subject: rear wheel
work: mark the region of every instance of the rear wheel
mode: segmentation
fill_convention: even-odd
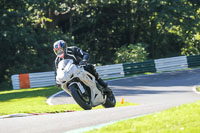
[[[84,109],[86,110],[90,110],[92,107],[89,93],[84,87],[85,91],[84,95],[83,93],[82,93],[77,85],[78,84],[74,84],[70,86],[69,85],[69,89],[71,93],[71,94],[74,99],[79,105],[80,106]]]
[[[111,94],[108,96],[107,95],[106,101],[103,105],[103,107],[108,108],[115,107],[116,103],[116,100],[114,94],[113,93]]]

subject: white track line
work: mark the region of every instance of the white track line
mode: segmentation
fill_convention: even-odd
[[[61,91],[60,91],[54,94],[48,98],[46,102],[49,104],[47,105],[55,105],[53,104],[52,104],[51,100],[58,95],[64,92],[63,90]]]
[[[193,87],[193,91],[198,94],[200,94],[200,93],[197,89],[198,85],[199,87],[200,85],[199,86],[200,82],[199,84],[195,86]]]

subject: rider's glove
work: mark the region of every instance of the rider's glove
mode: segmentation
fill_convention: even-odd
[[[79,65],[87,65],[87,61],[85,60],[81,60],[83,61],[80,61]]]

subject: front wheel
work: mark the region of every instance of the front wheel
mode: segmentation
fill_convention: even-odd
[[[103,107],[108,108],[115,107],[116,103],[116,100],[114,94],[112,93],[111,95],[107,96],[106,101],[103,105]]]
[[[74,99],[79,105],[80,106],[84,109],[86,110],[90,110],[92,107],[90,100],[89,93],[89,91],[88,93],[86,89],[85,88],[86,93],[84,94],[82,94],[77,84],[72,84],[74,85],[69,86],[69,91],[70,89],[71,94]]]

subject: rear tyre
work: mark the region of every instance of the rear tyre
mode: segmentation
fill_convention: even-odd
[[[116,103],[116,100],[114,94],[112,93],[111,95],[107,96],[106,101],[104,104],[101,105],[105,108],[108,108],[115,107]]]
[[[80,106],[85,110],[90,110],[92,107],[90,100],[89,92],[85,89],[86,93],[83,95],[80,90],[78,86],[76,85],[78,84],[74,84],[70,86],[69,85],[69,89],[71,93],[71,94],[74,99],[78,104]]]

